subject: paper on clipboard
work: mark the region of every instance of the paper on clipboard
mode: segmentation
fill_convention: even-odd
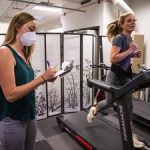
[[[66,62],[66,61],[62,63],[62,68],[61,66],[62,69],[57,72],[56,71],[55,77],[59,77],[58,76],[62,77],[68,73],[73,69],[73,65],[74,61],[73,60],[70,62]]]

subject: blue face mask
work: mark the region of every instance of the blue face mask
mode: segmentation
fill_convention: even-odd
[[[25,32],[27,33],[23,33],[21,36],[21,41],[24,47],[25,46],[29,46],[33,45],[36,41],[36,33],[34,32]]]

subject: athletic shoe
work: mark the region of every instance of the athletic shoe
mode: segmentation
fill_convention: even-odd
[[[92,123],[95,117],[96,117],[95,113],[96,115],[96,107],[94,106],[92,106],[89,111],[88,116],[87,114],[87,119],[88,123]]]
[[[134,148],[143,148],[145,145],[143,142],[139,141],[136,134],[133,134],[133,142]]]

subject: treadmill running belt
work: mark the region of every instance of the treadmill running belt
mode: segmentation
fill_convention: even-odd
[[[80,112],[69,114],[62,115],[64,116],[64,122],[70,127],[74,130],[89,143],[98,150],[122,150],[122,143],[121,138],[120,131],[109,124],[99,119],[95,119],[93,123],[91,124],[88,123],[86,119],[87,113],[84,111],[80,111]]]
[[[141,117],[142,117],[148,120],[149,122],[150,120],[150,110],[149,112],[150,108],[150,104],[145,102],[135,100],[133,101],[134,109],[134,113],[140,116]]]

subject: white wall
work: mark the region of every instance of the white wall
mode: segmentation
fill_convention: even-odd
[[[137,20],[137,32],[139,32],[139,33],[144,35],[145,47],[145,63],[148,68],[150,68],[150,58],[149,60],[150,52],[150,17],[149,19],[150,15],[149,13],[150,11],[150,0],[132,0],[131,2],[130,0],[130,5],[133,9],[135,12]]]
[[[78,29],[90,27],[96,26],[100,26],[102,24],[103,20],[103,5],[102,3],[104,2],[99,3],[101,4],[96,3],[89,6],[83,8],[83,10],[87,10],[86,11],[85,13],[79,12],[71,12],[67,14],[64,17],[63,15],[61,19],[62,23],[62,26],[65,32],[66,31]]]
[[[59,16],[58,18],[52,21],[48,21],[48,18],[44,21],[41,23],[40,21],[40,24],[38,24],[37,32],[49,32],[47,31],[59,28],[62,28],[61,20]]]
[[[100,28],[100,35],[105,35],[108,23],[109,23],[114,20],[119,16],[119,12],[117,6],[113,5],[114,4],[110,1],[101,1],[100,4],[96,3],[93,4],[83,8],[85,11],[86,9],[86,13],[75,12],[75,11],[70,13],[66,15],[61,17],[62,27],[64,31],[66,31],[85,28],[96,26],[99,26]],[[127,2],[130,0],[124,0]]]
[[[44,23],[38,27],[38,31],[46,32],[47,31],[53,29],[62,27],[64,31],[74,30],[77,29],[86,28],[94,26],[100,26],[100,35],[105,35],[107,30],[107,25],[118,17],[119,12],[115,5],[114,5],[109,1],[101,1],[100,4],[96,3],[83,8],[82,9],[86,10],[86,13],[77,12],[73,11],[60,18],[62,19],[58,19],[52,22],[48,22],[48,21]],[[129,6],[132,8],[136,15],[137,20],[138,18],[136,32],[137,32],[144,35],[145,41],[145,63],[150,69],[150,62],[149,58],[150,54],[150,33],[149,29],[150,25],[149,13],[150,7],[150,0],[126,0],[126,2],[129,2]],[[6,33],[8,25],[6,24],[0,24],[0,33]]]
[[[10,24],[6,23],[0,23],[0,33],[6,33],[8,28],[8,25]]]
[[[105,4],[104,5],[103,8],[104,6],[103,13],[103,23],[101,28],[102,30],[101,31],[101,35],[106,35],[107,29],[107,25],[111,22],[117,19],[118,17],[118,10],[116,6],[115,6],[111,3],[107,1],[103,3]]]

